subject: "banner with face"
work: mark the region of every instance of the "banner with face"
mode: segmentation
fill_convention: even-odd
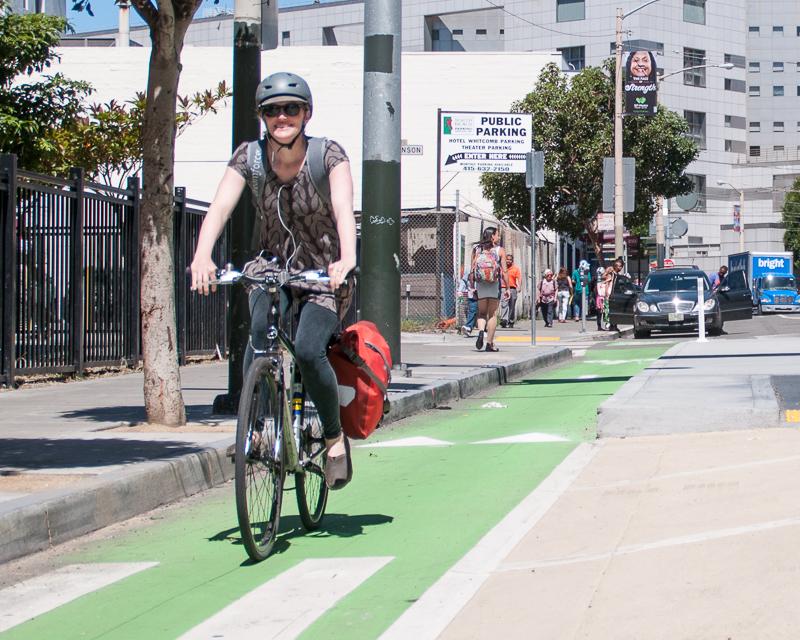
[[[655,57],[651,51],[631,51],[627,56],[625,63],[625,81],[624,85],[625,101],[625,115],[655,115],[657,111],[657,67]]]

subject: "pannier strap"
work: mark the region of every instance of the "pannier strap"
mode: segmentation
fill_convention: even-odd
[[[388,391],[386,386],[382,381],[372,370],[362,357],[348,346],[340,342],[340,347],[344,354],[355,364],[368,375],[373,382],[380,388],[384,396],[385,403],[388,402]],[[365,340],[365,345],[380,355],[382,359],[389,378],[391,378],[391,371],[387,361],[383,353],[374,345]]]

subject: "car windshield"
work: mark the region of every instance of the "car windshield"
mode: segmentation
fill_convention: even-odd
[[[762,285],[764,289],[796,289],[796,284],[794,278],[790,276],[769,276],[764,278]]]
[[[703,277],[705,289],[709,289],[709,282],[705,274],[669,273],[653,273],[647,279],[644,290],[646,292],[697,291],[697,277]]]

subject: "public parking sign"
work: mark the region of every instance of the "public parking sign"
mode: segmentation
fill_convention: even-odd
[[[440,111],[439,134],[440,153],[439,158],[441,172],[474,171],[472,172],[526,173],[526,154],[532,149],[532,115],[523,113],[467,112]]]

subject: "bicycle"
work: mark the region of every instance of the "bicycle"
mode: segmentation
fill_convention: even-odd
[[[284,269],[258,277],[252,277],[233,269],[232,265],[227,265],[210,285],[253,284],[263,287],[271,297],[267,346],[263,351],[257,350],[245,377],[240,398],[234,450],[236,507],[243,544],[252,561],[262,561],[269,556],[277,538],[286,474],[294,474],[296,496],[301,522],[307,531],[318,530],[323,518],[328,496],[324,473],[326,457],[325,439],[317,411],[310,399],[306,398],[299,371],[295,364],[292,338],[297,310],[297,302],[293,302],[288,319],[283,317],[279,293],[284,286],[294,282],[329,283],[328,275],[321,271],[306,271],[292,276]],[[289,354],[288,363],[283,354]]]

